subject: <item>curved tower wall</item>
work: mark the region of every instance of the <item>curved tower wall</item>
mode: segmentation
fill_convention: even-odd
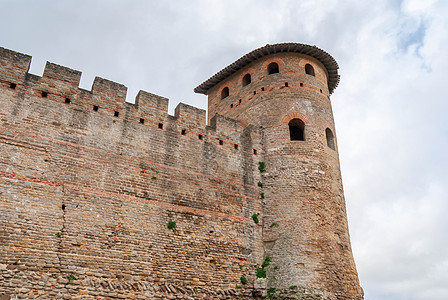
[[[350,244],[336,138],[334,138],[334,150],[328,146],[326,134],[327,127],[335,135],[335,129],[327,81],[328,73],[323,64],[313,57],[297,53],[278,53],[261,57],[252,62],[208,90],[209,102],[208,106],[209,118],[213,117],[216,113],[239,120],[244,124],[251,124],[262,127],[264,133],[262,157],[266,165],[266,171],[263,175],[263,236],[265,255],[271,257],[272,262],[268,269],[268,287],[274,287],[281,290],[294,286],[325,290],[331,298],[346,299],[357,299],[362,297],[362,291],[360,287]],[[304,140],[291,140],[288,123],[293,119],[300,119],[304,124]],[[279,73],[268,75],[268,65],[275,62],[279,67]],[[305,64],[310,64],[314,69],[315,77],[306,73]],[[251,82],[243,87],[243,77],[250,73]],[[222,91],[225,87],[229,87],[229,96],[223,98]]]

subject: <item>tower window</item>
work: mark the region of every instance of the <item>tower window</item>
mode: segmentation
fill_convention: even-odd
[[[71,103],[71,99],[69,98],[65,98],[65,102],[66,104],[70,104]]]
[[[11,89],[15,89],[17,85],[15,84],[17,83],[10,83],[10,87]]]
[[[313,66],[309,64],[306,64],[305,67],[305,73],[309,75],[315,76],[315,74]]]
[[[41,94],[43,98],[44,97],[47,97],[48,96],[48,92],[44,91],[43,90]]]
[[[186,129],[182,129],[181,132],[182,135],[186,135]]]
[[[242,80],[242,85],[245,86],[251,83],[251,76],[249,73],[245,75]]]
[[[227,87],[223,88],[223,89],[221,93],[221,99],[223,99],[229,96],[229,89],[230,88]]]
[[[332,149],[335,150],[335,145],[334,136],[331,130],[332,129],[326,128],[326,134],[327,146]]]
[[[140,118],[140,123],[143,124],[144,124],[145,120],[142,118]]]
[[[304,133],[305,125],[303,121],[297,118],[293,119],[289,122],[290,139],[293,141],[296,140],[304,141],[305,140]]]
[[[277,63],[274,62],[269,64],[267,70],[268,70],[268,74],[270,75],[272,74],[279,73],[279,67]]]
[[[93,108],[94,111],[98,111],[99,107],[99,106],[94,105]]]
[[[114,117],[118,117],[119,116],[119,112],[118,111],[114,111]]]

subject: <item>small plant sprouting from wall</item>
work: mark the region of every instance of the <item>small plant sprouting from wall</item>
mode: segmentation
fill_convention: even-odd
[[[263,183],[259,181],[258,182],[258,186],[261,188],[263,188]]]
[[[56,237],[61,238],[62,237],[61,232],[60,234],[59,232],[55,234]]]
[[[271,262],[271,258],[268,256],[266,256],[264,261],[261,266],[262,267],[257,267],[255,271],[256,271],[256,277],[259,278],[266,278],[266,272],[265,268],[269,266]]]
[[[71,275],[67,277],[68,282],[66,283],[67,285],[71,283],[73,281],[77,279],[71,274]]]
[[[259,268],[257,267],[255,271],[256,271],[256,277],[259,278],[266,278],[266,272],[263,268]]]
[[[266,172],[265,165],[265,163],[263,162],[259,162],[259,164],[258,168],[261,173]]]
[[[295,285],[291,286],[288,288],[294,290],[297,289],[297,286]]]
[[[264,261],[261,266],[263,269],[268,266],[270,265],[271,260],[272,259],[268,256],[267,255]]]
[[[170,220],[167,225],[168,229],[175,229],[176,225],[176,222],[175,222],[171,220]]]
[[[267,296],[268,298],[272,298],[275,292],[276,292],[276,288],[269,288],[267,292]]]
[[[264,193],[260,193],[261,200],[262,199],[266,198],[265,197],[265,194]]]
[[[158,178],[155,176],[153,176],[152,175],[151,180],[156,180]]]
[[[255,214],[254,215],[253,213],[252,218],[255,224],[258,224],[259,222],[258,215],[260,214],[257,213]]]
[[[273,222],[270,226],[270,228],[272,228],[276,226],[277,226],[279,225],[275,222]]]
[[[241,275],[240,280],[242,284],[247,284],[247,279],[243,276],[242,277]]]

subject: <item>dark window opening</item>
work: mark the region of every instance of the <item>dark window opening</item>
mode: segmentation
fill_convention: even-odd
[[[198,137],[199,140],[202,140],[203,139],[203,135],[201,134],[199,134]]]
[[[182,129],[181,133],[182,135],[186,135],[186,129]]]
[[[159,129],[163,129],[163,123],[158,123],[158,127]]]
[[[97,105],[93,106],[93,109],[94,111],[98,111],[99,107],[100,106],[95,106]]]
[[[293,119],[289,122],[290,140],[296,140],[305,141],[304,134],[305,125],[303,121],[297,118]]]
[[[251,83],[251,76],[250,74],[246,74],[243,78],[242,81],[242,85],[245,86]]]
[[[144,124],[145,120],[142,118],[141,117],[139,122],[142,124]]]
[[[208,231],[211,233],[214,233],[214,231],[212,230]]]
[[[238,150],[238,144],[234,144],[234,149],[237,150]]]
[[[232,104],[230,106],[232,109],[234,105]]]
[[[321,88],[320,91],[321,94],[323,92]]]
[[[240,98],[239,100],[239,104],[241,104],[242,100]]]
[[[256,155],[257,155],[257,150],[255,149],[253,149],[253,154]]]
[[[44,91],[42,91],[42,97],[47,97],[48,96],[48,92]]]
[[[305,85],[302,83],[300,83],[300,86],[303,87]]]
[[[223,145],[223,141],[221,140],[219,140],[219,145]]]
[[[70,102],[71,104],[71,99],[69,98],[65,98],[65,103],[69,104]]]
[[[15,89],[17,85],[15,84],[17,83],[10,83],[10,87],[11,89]]]
[[[335,150],[335,145],[334,136],[331,130],[332,129],[327,128],[326,130],[326,134],[327,146],[332,149]]]
[[[253,94],[256,95],[256,91],[254,91]]]
[[[114,111],[114,117],[118,117],[119,116],[119,112],[118,111]]]
[[[221,99],[223,99],[229,96],[229,89],[230,88],[227,87],[223,88],[223,89],[221,93]]]
[[[305,67],[305,73],[309,75],[315,76],[315,74],[313,66],[309,64],[306,64]]]
[[[264,87],[262,87],[261,90],[264,91]]]
[[[66,206],[65,204],[62,204],[62,210],[65,210]]]
[[[270,75],[272,74],[279,73],[279,67],[277,63],[274,62],[269,64],[267,70],[268,70],[268,74]]]
[[[288,87],[288,82],[285,82],[285,87]]]

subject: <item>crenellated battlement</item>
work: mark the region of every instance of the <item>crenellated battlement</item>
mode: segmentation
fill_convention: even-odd
[[[139,91],[135,98],[135,103],[126,102],[127,87],[122,84],[99,77],[95,77],[90,91],[83,89],[79,87],[82,72],[52,63],[47,61],[42,77],[28,73],[32,57],[24,54],[0,47],[0,80],[4,88],[8,88],[16,92],[40,98],[45,100],[46,105],[50,105],[54,102],[63,103],[69,106],[61,106],[65,108],[70,107],[104,115],[144,126],[153,126],[158,128],[168,122],[176,122],[181,134],[183,129],[187,133],[193,133],[204,137],[211,136],[217,140],[225,141],[234,145],[239,143],[239,137],[242,133],[244,128],[240,122],[217,115],[212,120],[209,127],[206,123],[206,111],[180,102],[175,109],[174,117],[168,114],[169,99],[141,90]]]

